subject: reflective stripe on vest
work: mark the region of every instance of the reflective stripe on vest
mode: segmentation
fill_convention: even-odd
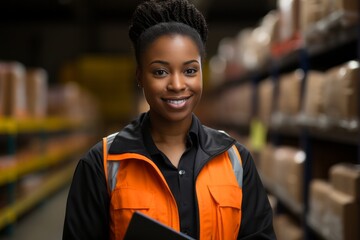
[[[104,159],[104,167],[107,166],[107,178],[108,186],[111,193],[115,188],[116,184],[116,179],[119,167],[120,167],[120,161],[107,161],[107,159]],[[115,133],[110,135],[103,140],[105,141],[106,139],[106,152],[107,154],[113,141],[118,133]]]
[[[240,188],[242,188],[243,184],[243,170],[241,158],[239,154],[238,150],[234,144],[230,149],[227,150],[228,155],[231,162],[234,174],[236,177],[237,182]],[[106,168],[106,178],[110,192],[111,192],[115,189],[118,170],[120,166],[120,161],[107,161],[107,159],[104,159],[104,168]],[[111,145],[115,138],[115,136],[119,133],[114,133],[103,139],[104,143],[104,148],[106,145],[106,153],[104,150],[104,158],[106,157]]]

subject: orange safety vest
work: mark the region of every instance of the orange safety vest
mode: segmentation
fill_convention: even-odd
[[[116,134],[113,134],[103,139],[103,143],[104,169],[109,188],[110,199],[110,233],[111,239],[123,239],[133,213],[139,211],[168,226],[180,232],[180,223],[176,201],[165,179],[158,168],[151,159],[136,153],[108,154],[108,150]],[[215,156],[201,170],[196,180],[196,193],[198,205],[199,219],[199,236],[201,240],[209,239],[226,240],[236,239],[240,228],[241,218],[242,192],[242,181],[243,175],[242,160],[237,149],[234,144],[230,149],[219,155]]]

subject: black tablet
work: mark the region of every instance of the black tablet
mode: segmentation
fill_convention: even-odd
[[[171,239],[172,240],[196,240],[180,232],[178,232],[163,224],[139,212],[135,212],[132,217],[130,222],[126,234],[125,232],[124,240],[141,240],[148,239],[167,240]]]

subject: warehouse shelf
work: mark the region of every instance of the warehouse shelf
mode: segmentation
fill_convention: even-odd
[[[275,185],[272,181],[268,179],[264,176],[260,174],[261,179],[264,186],[270,193],[274,196],[294,214],[300,218],[302,218],[304,213],[304,208],[303,204],[298,203],[289,198],[289,197],[279,186]]]
[[[60,188],[64,186],[70,182],[75,168],[75,163],[72,163],[57,171],[44,179],[40,185],[34,189],[28,194],[19,198],[13,203],[3,209],[0,209],[0,229],[2,229],[8,225],[15,223],[18,218],[42,201],[47,197]]]
[[[327,57],[326,55],[331,52],[341,52],[341,49],[348,46],[356,48],[359,32],[358,26],[353,26],[355,27],[341,28],[337,29],[336,33],[327,38],[327,40],[323,42],[313,43],[306,45],[306,43],[301,40],[299,34],[295,34],[295,37],[286,42],[276,45],[273,50],[275,52],[269,60],[262,66],[260,66],[256,69],[246,71],[236,78],[228,79],[222,84],[214,89],[215,94],[247,82],[258,82],[269,77],[273,77],[281,73],[290,71],[299,68],[309,68],[309,61],[312,65],[319,64],[316,62],[321,62],[322,65],[324,61],[311,61],[325,56],[326,60],[334,62],[339,61],[343,58],[336,54],[337,58]],[[353,51],[354,58],[357,58],[356,51]],[[345,56],[346,59],[349,56]]]
[[[50,132],[66,130],[74,129],[82,125],[77,121],[65,118],[59,117],[48,117],[50,118],[39,119],[23,118],[25,119],[5,118],[0,118],[0,134],[16,134],[21,133],[42,132],[40,131]]]
[[[260,92],[258,87],[262,81],[270,79],[273,85],[270,107],[272,114],[269,121],[263,124],[266,128],[266,139],[269,144],[275,146],[289,146],[303,149],[306,157],[303,168],[302,183],[303,204],[300,204],[272,180],[260,175],[263,183],[268,192],[276,197],[282,209],[295,216],[303,223],[304,239],[311,239],[326,238],[325,234],[311,222],[308,215],[309,203],[309,184],[316,177],[325,178],[329,167],[341,161],[360,164],[360,138],[359,113],[351,119],[336,119],[332,116],[322,115],[311,117],[301,110],[291,116],[277,112],[281,76],[298,70],[302,70],[304,74],[300,88],[300,104],[299,109],[304,109],[304,100],[310,70],[324,73],[329,70],[353,60],[360,60],[359,50],[360,45],[359,24],[344,28],[340,23],[323,35],[315,34],[313,39],[302,41],[301,37],[297,35],[283,46],[279,44],[272,49],[272,55],[269,62],[250,71],[244,72],[236,78],[227,79],[213,90],[214,95],[220,93],[223,97],[235,87],[248,83],[253,85],[253,101],[251,101],[252,117],[256,119],[259,114],[265,114],[266,110],[258,109],[260,101],[257,97]],[[240,126],[219,122],[216,127],[227,126],[230,131],[240,131]],[[226,116],[222,118],[227,121]]]
[[[325,42],[315,43],[309,44],[305,47],[310,57],[311,56],[315,56],[323,54],[338,48],[352,42],[356,43],[358,36],[359,32],[358,25],[354,25],[356,26],[345,28],[338,28],[333,35],[331,33],[331,37],[327,37]]]
[[[304,121],[301,116],[286,117],[286,116],[278,117],[280,116],[274,116],[269,126],[269,130],[272,132],[281,134],[293,137],[301,137],[301,132],[306,131],[310,137],[325,141],[332,141],[344,143],[346,144],[357,145],[359,140],[360,130],[358,126],[358,121],[338,121],[330,123],[328,119],[315,118],[315,121]]]
[[[93,131],[87,131],[90,126],[71,119],[57,117],[50,117],[42,119],[24,119],[0,118],[0,134],[7,140],[8,150],[3,157],[5,161],[0,168],[0,186],[4,187],[9,190],[2,193],[5,200],[5,209],[0,209],[0,229],[7,226],[10,230],[12,225],[16,219],[24,213],[32,208],[38,203],[45,200],[47,196],[58,189],[63,185],[69,182],[74,170],[74,166],[63,171],[63,166],[68,165],[71,161],[88,147]],[[54,174],[54,177],[44,179],[43,184],[24,197],[18,198],[16,189],[21,188],[22,184],[27,184],[30,176]],[[28,145],[20,144],[23,139],[31,140]],[[31,134],[29,137],[23,134]]]
[[[19,178],[29,173],[41,170],[56,165],[65,161],[69,159],[69,157],[73,156],[79,153],[84,150],[87,146],[86,141],[80,142],[75,145],[69,146],[65,149],[60,149],[51,152],[45,153],[39,156],[22,159],[14,164],[8,167],[0,169],[0,185],[2,185],[14,182]]]

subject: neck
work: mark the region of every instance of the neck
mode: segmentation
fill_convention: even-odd
[[[183,120],[174,122],[169,121],[160,118],[150,113],[151,125],[151,132],[153,139],[155,143],[159,143],[172,145],[185,144],[186,139],[186,135],[190,128],[192,121],[192,115]]]

